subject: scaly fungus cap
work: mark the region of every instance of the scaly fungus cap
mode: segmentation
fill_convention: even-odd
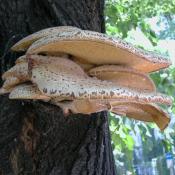
[[[168,97],[160,94],[154,93],[145,93],[138,91],[133,90],[120,86],[116,86],[116,83],[105,81],[100,80],[89,77],[86,78],[70,69],[66,69],[66,65],[76,64],[71,61],[65,58],[61,58],[66,60],[65,63],[60,61],[60,64],[56,65],[54,63],[52,64],[38,64],[31,58],[32,63],[30,67],[31,71],[31,81],[38,86],[39,90],[44,94],[51,97],[57,97],[55,96],[66,97],[72,97],[72,99],[88,99],[86,98],[93,99],[123,99],[136,101],[141,102],[151,102],[167,104],[171,104],[172,100]],[[81,67],[78,68],[81,69]]]
[[[31,44],[35,41],[41,38],[49,35],[55,33],[63,32],[67,31],[67,32],[71,31],[80,30],[79,28],[71,26],[60,26],[56,27],[53,27],[44,29],[30,35],[17,42],[14,46],[12,46],[11,50],[16,51],[26,51]]]
[[[27,80],[29,79],[28,74],[28,62],[20,60],[20,62],[19,62],[14,66],[7,71],[2,75],[2,79],[5,80],[9,77],[17,77],[19,79],[26,79],[24,80],[28,79]]]
[[[35,99],[50,100],[50,97],[48,97],[42,94],[36,86],[31,84],[23,84],[16,86],[11,92],[9,96],[10,99]]]
[[[72,75],[72,76],[76,74],[77,75],[81,77],[87,78],[88,76],[80,66],[73,61],[67,58],[59,57],[50,56],[34,55],[28,55],[27,58],[28,56],[29,73],[33,67],[36,67],[42,65],[46,67],[53,67],[50,69],[52,73],[54,71],[58,73],[57,75],[59,75],[59,72],[67,74],[67,73]],[[53,71],[51,70],[52,68],[53,70]]]
[[[107,64],[115,64],[128,66],[138,70],[142,72],[152,72],[167,67],[171,64],[169,60],[165,58],[143,50],[135,47],[125,42],[118,38],[111,37],[104,34],[99,33],[90,31],[86,31],[80,30],[81,31],[64,32],[47,36],[40,39],[33,43],[28,49],[27,53],[32,54],[36,54],[43,53],[50,54],[56,52],[68,53],[69,54],[82,59],[92,64],[102,65]]]

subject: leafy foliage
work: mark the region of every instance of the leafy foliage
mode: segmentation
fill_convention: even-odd
[[[146,22],[148,18],[150,18],[156,16],[163,16],[167,17],[170,16],[175,13],[175,0],[154,0],[156,1],[150,0],[106,0],[106,19],[107,33],[109,34],[116,35],[116,34],[121,36],[126,39],[128,32],[132,29],[136,29],[136,27],[139,27],[143,32],[150,40],[153,44],[156,44],[158,40],[156,34],[151,28],[150,24]]]
[[[174,28],[175,24],[175,0],[110,0],[106,0],[106,32],[110,35],[116,35],[121,37],[125,39],[128,37],[130,31],[139,28],[143,33],[151,42],[153,46],[157,46],[156,45],[160,39],[173,39],[175,36],[175,32]],[[152,158],[164,155],[165,153],[173,150],[175,142],[175,129],[173,117],[175,112],[175,102],[172,108],[168,108],[163,106],[165,110],[167,110],[172,118],[172,121],[169,127],[162,134],[159,130],[154,124],[149,124],[114,115],[115,114],[110,114],[110,126],[114,150],[115,155],[117,160],[125,163],[125,168],[133,172],[134,152],[137,149],[138,143],[137,137],[140,136],[140,145],[138,146],[142,148],[142,162],[150,161]],[[175,98],[175,68],[172,67],[168,69],[158,72],[151,74],[151,76],[155,83],[159,91]],[[156,25],[160,27],[159,31],[155,31],[149,21],[152,17],[157,17]],[[151,47],[150,50],[155,50],[155,47]],[[163,48],[157,51],[162,52]]]

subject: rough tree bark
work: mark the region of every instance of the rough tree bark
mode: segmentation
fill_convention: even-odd
[[[115,166],[112,152],[108,120],[106,112],[90,115],[92,116],[78,115],[73,115],[68,117],[64,117],[61,109],[55,106],[42,102],[21,101],[9,100],[7,95],[0,96],[0,175],[21,174],[58,175],[83,175],[87,174],[96,175],[115,175]],[[104,0],[0,0],[0,58],[0,68],[1,74],[14,64],[15,60],[20,54],[10,52],[9,49],[16,41],[29,34],[47,27],[65,25],[70,25],[101,32],[105,32],[103,15],[104,5]],[[0,83],[2,84],[2,79]]]

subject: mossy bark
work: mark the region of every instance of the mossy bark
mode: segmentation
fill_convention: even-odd
[[[35,101],[25,101],[9,100],[8,95],[0,96],[0,175],[8,175],[12,174],[19,175],[29,174],[48,175],[83,175],[87,174],[98,175],[115,175],[115,165],[112,152],[107,113],[104,112],[88,116],[86,115],[73,115],[65,117],[60,108],[43,102]],[[105,32],[104,23],[104,15],[103,17],[104,4],[104,0],[1,0],[0,7],[0,64],[0,68],[1,74],[12,66],[17,57],[23,53],[10,53],[10,47],[17,41],[27,35],[41,29],[53,26],[68,25],[76,26],[85,29],[101,32]]]

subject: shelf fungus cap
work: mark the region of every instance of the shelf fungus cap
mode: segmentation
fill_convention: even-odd
[[[23,84],[16,86],[11,92],[9,96],[10,99],[33,99],[33,100],[37,99],[46,100],[50,100],[50,98],[42,94],[36,86],[31,84]]]
[[[15,77],[11,76],[13,77],[8,77],[3,84],[2,88],[8,90],[12,88],[16,85],[23,82],[24,81],[22,81],[16,77]]]
[[[27,62],[27,58],[26,55],[24,55],[20,56],[20,57],[16,59],[15,64],[17,64]]]
[[[153,81],[149,78],[149,76],[145,74],[135,70],[128,67],[121,66],[115,65],[103,65],[105,66],[100,66],[93,68],[89,70],[89,75],[95,77],[102,80],[107,80],[116,83],[116,85],[126,87],[133,89],[145,91],[154,92],[156,91],[156,88]]]
[[[0,95],[3,95],[11,92],[12,90],[13,89],[8,89],[1,87],[0,90]]]
[[[76,27],[70,26],[59,26],[57,27],[53,27],[44,29],[30,35],[17,42],[14,46],[12,46],[11,50],[16,51],[26,51],[31,44],[35,41],[43,37],[50,35],[54,33],[64,32],[67,31],[67,32],[77,30],[82,30]]]
[[[28,49],[27,53],[34,54],[44,53],[51,54],[55,52],[67,53],[83,60],[92,64],[100,65],[109,64],[125,65],[125,66],[134,68],[142,72],[147,72],[145,73],[156,71],[168,67],[171,63],[167,58],[154,54],[155,53],[145,51],[130,44],[118,38],[112,37],[101,33],[90,31],[82,30],[78,30],[80,31],[63,32],[47,36],[40,39],[33,43]]]
[[[158,127],[162,130],[164,130],[168,125],[170,121],[170,118],[169,118],[167,113],[165,112],[159,107],[154,104],[145,104],[129,102],[114,102],[112,105],[111,113],[112,112],[118,114],[123,114],[127,116],[128,117],[138,120],[148,122],[152,122],[156,123]]]
[[[19,79],[19,80],[23,80],[25,81],[29,80],[28,73],[28,62],[22,61],[21,59],[21,62],[20,62],[11,68],[2,75],[2,79],[5,80],[8,78],[13,77],[15,77]]]
[[[31,69],[31,81],[36,84],[40,91],[47,96],[54,97],[58,96],[68,98],[66,97],[71,97],[74,99],[121,99],[130,100],[138,102],[171,104],[172,102],[171,98],[161,94],[155,93],[144,92],[127,88],[126,87],[118,86],[114,82],[104,81],[88,77],[87,78],[82,75],[68,69],[67,69],[66,65],[69,63],[64,64],[63,62],[59,62],[61,66],[53,64],[40,64],[36,65],[32,64]],[[66,60],[68,62],[72,60]]]
[[[24,82],[30,81],[30,79],[28,73],[28,62],[23,60],[23,58],[26,58],[24,57],[19,58],[21,59],[20,62],[19,62],[14,66],[7,71],[2,75],[2,79],[6,81],[4,82],[2,87],[5,89],[11,89],[18,84],[20,84]]]
[[[50,78],[51,79],[53,80],[54,79],[52,76],[60,77],[62,74],[64,77],[64,74],[77,75],[80,77],[82,77],[87,78],[88,76],[84,71],[82,67],[81,66],[77,64],[73,61],[69,59],[64,57],[52,56],[33,55],[32,55],[28,55],[27,58],[28,58],[28,62],[29,72],[31,72],[33,68],[42,67],[46,68],[44,69],[43,70],[43,74],[45,74],[47,78],[47,74],[46,71],[49,73],[51,73]],[[48,71],[47,69],[48,67]],[[49,74],[48,75],[49,77]]]
[[[101,100],[97,99],[93,100],[89,99],[82,100],[64,101],[62,103],[59,99],[57,102],[57,98],[52,98],[50,102],[53,104],[58,106],[62,108],[65,115],[67,115],[70,113],[77,114],[75,113],[88,114],[104,111],[110,111],[119,115],[123,115],[140,121],[151,122],[152,122],[156,123],[158,127],[162,130],[166,128],[170,121],[170,118],[169,118],[167,113],[162,110],[161,108],[154,104],[139,103],[122,100],[119,101],[111,99],[103,99]]]

